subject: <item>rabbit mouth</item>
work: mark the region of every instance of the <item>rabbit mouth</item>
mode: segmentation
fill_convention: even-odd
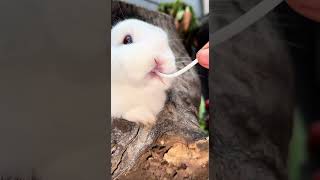
[[[149,77],[150,75],[151,79],[155,79],[161,81],[164,85],[165,83],[162,77],[161,77],[155,72],[161,72],[156,68],[152,69],[149,73]]]
[[[163,71],[163,67],[162,69],[159,65],[155,65],[155,66],[148,74],[148,75],[151,79],[158,80],[165,85],[166,85],[166,84],[163,78],[158,75],[157,72],[161,72]]]

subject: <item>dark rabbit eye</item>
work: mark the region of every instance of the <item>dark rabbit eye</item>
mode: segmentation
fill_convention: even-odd
[[[123,40],[123,44],[129,44],[133,43],[132,36],[130,35],[126,35]]]

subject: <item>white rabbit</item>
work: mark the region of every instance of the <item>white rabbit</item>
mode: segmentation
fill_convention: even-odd
[[[147,125],[154,125],[157,115],[163,109],[166,99],[166,91],[171,87],[172,79],[165,79],[158,76],[154,71],[157,71],[168,74],[176,71],[175,57],[169,46],[168,36],[165,31],[158,27],[136,19],[127,19],[116,24],[111,31],[111,116],[114,117],[126,119],[126,120]]]

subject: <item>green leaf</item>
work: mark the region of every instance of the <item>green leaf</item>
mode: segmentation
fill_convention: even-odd
[[[200,127],[203,131],[204,132],[207,134],[208,134],[208,131],[205,129],[207,129],[206,124],[205,114],[206,115],[205,101],[203,97],[201,97],[200,105],[199,108],[199,112],[198,116],[199,120],[199,125]]]
[[[179,10],[176,15],[176,19],[180,21],[181,20],[182,20],[184,14],[184,10]]]

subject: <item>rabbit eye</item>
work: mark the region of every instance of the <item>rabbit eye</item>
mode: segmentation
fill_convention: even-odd
[[[129,44],[133,43],[132,36],[130,35],[126,35],[123,40],[123,44]]]

